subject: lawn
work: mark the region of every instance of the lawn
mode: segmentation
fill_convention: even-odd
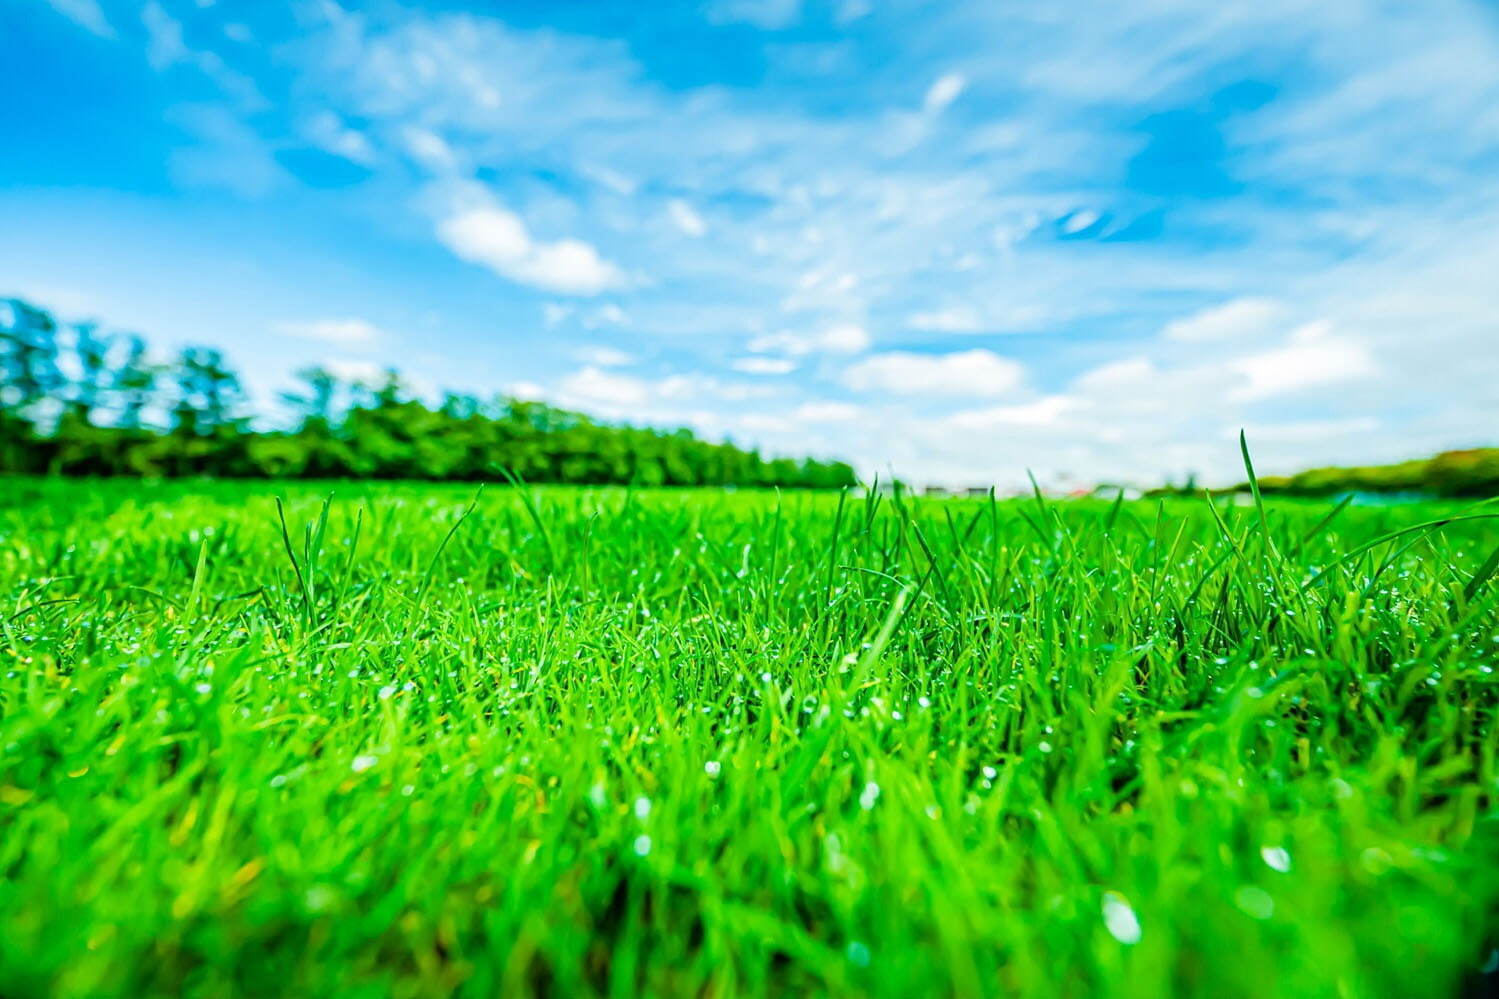
[[[1378,997],[1455,996],[1489,959],[1499,896],[1499,576],[1499,507],[1275,503],[924,500],[815,493],[534,489],[422,485],[0,480],[0,996],[691,995]],[[1408,530],[1463,511],[1472,519]]]

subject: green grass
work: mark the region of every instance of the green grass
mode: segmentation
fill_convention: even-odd
[[[1466,508],[1473,518],[1376,539],[1460,511],[1457,505],[1143,504],[880,500],[839,495],[492,488],[479,497],[455,486],[0,481],[0,994],[77,996],[610,995],[1405,997],[1453,995],[1487,956],[1499,892],[1499,601],[1497,508]]]

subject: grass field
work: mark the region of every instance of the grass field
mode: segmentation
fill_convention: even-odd
[[[0,995],[402,996],[468,994],[1257,997],[1455,997],[1489,957],[1499,892],[1499,591],[1496,507],[1393,505],[1141,503],[873,499],[839,495],[490,488],[434,486],[9,481],[0,493]],[[1470,520],[1407,531],[1464,509]]]

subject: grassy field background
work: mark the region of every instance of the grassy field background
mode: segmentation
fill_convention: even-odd
[[[546,995],[974,995],[1450,997],[1488,960],[1499,885],[1499,610],[1497,508],[1276,501],[1265,511],[1237,504],[932,500],[761,492],[473,489],[448,486],[10,481],[0,485],[0,995]]]

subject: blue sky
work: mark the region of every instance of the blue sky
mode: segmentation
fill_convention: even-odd
[[[1499,6],[1476,2],[1066,2],[815,0],[423,3],[215,0],[0,0],[0,220],[0,290],[173,345],[197,341],[227,348],[266,407],[297,367],[320,362],[355,376],[395,364],[422,394],[442,389],[535,396],[610,418],[683,426],[783,453],[836,455],[925,482],[1018,484],[1029,467],[1050,482],[1235,476],[1240,426],[1269,470],[1407,457],[1494,440],[1499,414]]]

